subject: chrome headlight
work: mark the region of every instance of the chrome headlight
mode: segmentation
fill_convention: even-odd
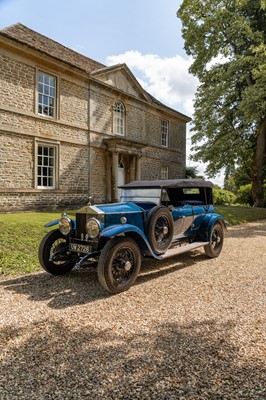
[[[92,239],[96,238],[99,234],[101,229],[100,228],[100,224],[98,220],[94,218],[90,218],[92,219],[89,219],[86,225],[87,234],[88,234],[91,239]]]
[[[59,224],[59,229],[62,234],[66,236],[69,234],[72,228],[72,223],[70,219],[66,216],[65,216],[61,218]]]

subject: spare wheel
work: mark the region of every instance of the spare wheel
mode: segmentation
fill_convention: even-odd
[[[173,219],[171,213],[168,208],[161,206],[156,206],[150,210],[147,216],[145,233],[153,250],[156,254],[160,254],[164,253],[168,249],[172,242],[174,231],[173,223]]]

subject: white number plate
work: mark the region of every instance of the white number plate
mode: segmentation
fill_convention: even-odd
[[[79,244],[75,243],[70,243],[70,250],[73,251],[83,253],[90,253],[92,251],[92,247],[88,245]]]

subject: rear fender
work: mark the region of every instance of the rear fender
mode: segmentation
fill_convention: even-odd
[[[211,238],[211,234],[213,227],[217,222],[221,224],[224,229],[227,229],[226,223],[225,222],[224,217],[219,214],[211,214],[209,215],[207,214],[204,219],[204,220],[201,225],[199,233],[202,239],[209,242]]]

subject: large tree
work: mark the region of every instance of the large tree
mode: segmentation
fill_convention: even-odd
[[[244,168],[251,179],[253,201],[255,206],[263,206],[263,182],[265,178],[266,128],[266,0],[184,0],[177,13],[183,24],[182,34],[185,41],[185,49],[188,55],[192,55],[193,61],[190,72],[197,76],[200,82],[196,95],[192,142],[195,152],[194,159],[208,163],[207,172],[210,176],[214,176],[220,169],[237,164]]]

